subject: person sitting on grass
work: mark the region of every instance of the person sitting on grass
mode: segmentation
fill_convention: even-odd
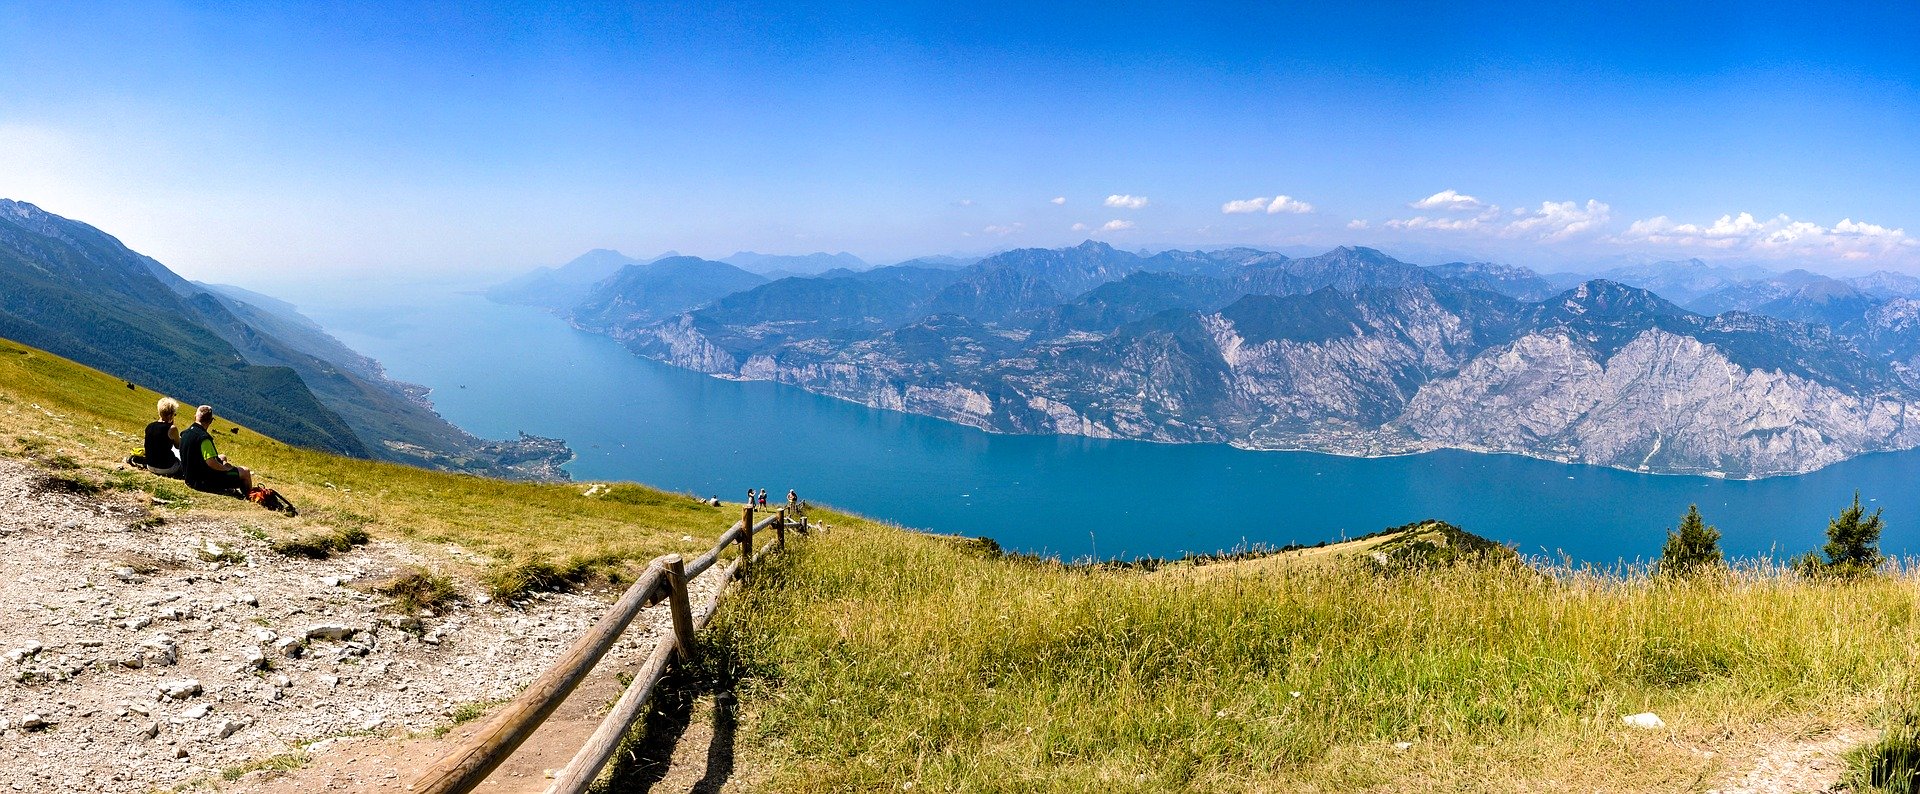
[[[253,487],[252,473],[246,468],[232,464],[217,451],[210,428],[215,415],[211,406],[201,404],[196,411],[195,422],[180,434],[180,455],[184,479],[190,487],[204,492],[225,493],[236,491],[243,497],[250,493]]]
[[[141,455],[129,459],[129,462],[156,475],[175,477],[181,476],[182,462],[175,449],[180,443],[181,434],[174,422],[179,405],[174,399],[162,397],[156,404],[158,420],[148,424],[144,431],[144,449]]]

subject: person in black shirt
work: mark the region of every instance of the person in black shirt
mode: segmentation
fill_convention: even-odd
[[[158,420],[147,425],[144,432],[144,446],[142,464],[151,473],[166,476],[179,476],[182,466],[180,458],[176,455],[175,448],[180,442],[181,435],[174,423],[179,403],[170,398],[161,398],[157,403]]]
[[[210,429],[214,416],[212,406],[200,405],[196,411],[195,423],[181,433],[180,456],[184,478],[189,486],[201,491],[224,492],[238,489],[243,496],[253,489],[252,473],[246,468],[231,464],[224,455],[218,454]]]

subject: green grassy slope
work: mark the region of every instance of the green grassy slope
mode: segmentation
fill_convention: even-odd
[[[979,545],[888,529],[847,530],[817,538],[768,568],[746,600],[725,612],[718,640],[745,675],[741,764],[774,770],[772,789],[792,791],[1056,791],[1698,791],[1774,746],[1843,726],[1876,725],[1903,701],[1920,648],[1915,575],[1902,574],[1849,584],[1804,581],[1775,568],[1752,568],[1722,578],[1675,582],[1535,570],[1498,555],[1484,563],[1400,566],[1396,551],[1450,539],[1421,526],[1408,533],[1238,563],[1166,566],[1155,572],[1080,568],[995,557]],[[1626,728],[1622,716],[1648,710],[1663,716],[1669,730]]]

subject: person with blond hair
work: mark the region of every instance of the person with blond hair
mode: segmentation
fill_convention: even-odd
[[[154,474],[165,476],[179,476],[183,464],[175,449],[180,443],[181,433],[174,423],[179,404],[171,398],[162,397],[156,404],[158,420],[148,424],[144,431],[144,444],[143,457],[138,463]]]
[[[201,491],[223,493],[237,490],[244,496],[250,493],[253,487],[252,473],[246,468],[232,464],[217,451],[211,431],[214,414],[212,406],[202,405],[196,409],[195,422],[180,434],[181,443],[180,447],[183,477],[189,486]]]

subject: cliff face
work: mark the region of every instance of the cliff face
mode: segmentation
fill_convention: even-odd
[[[994,432],[1066,434],[1374,455],[1448,448],[1511,453],[1645,471],[1747,477],[1806,472],[1866,452],[1920,446],[1920,426],[1905,421],[1920,401],[1907,376],[1912,311],[1891,304],[1874,316],[1884,356],[1824,327],[1750,314],[1698,316],[1643,290],[1597,280],[1536,303],[1421,277],[1417,269],[1347,250],[1322,261],[1242,258],[1174,276],[1136,269],[1053,308],[1031,308],[1040,278],[1013,279],[1005,262],[958,282],[971,303],[1004,285],[1029,308],[983,318],[940,312],[894,323],[721,319],[705,309],[620,333],[639,354],[724,377],[777,381],[876,407],[928,415]],[[928,312],[953,307],[950,283],[925,305]]]

